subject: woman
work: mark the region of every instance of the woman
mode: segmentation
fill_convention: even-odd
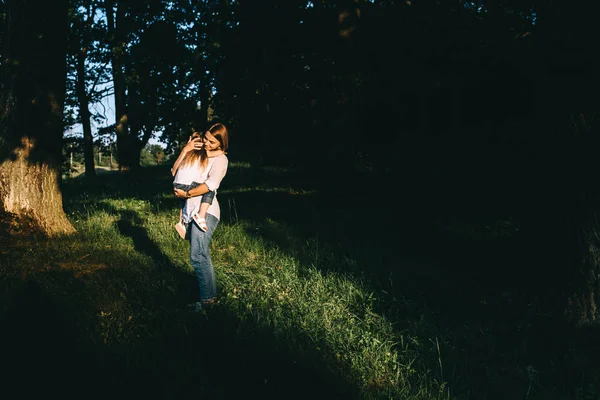
[[[176,172],[171,172],[174,174],[173,187],[187,192],[204,182],[193,181],[198,177],[197,169],[193,168],[181,168],[182,164],[180,163]],[[204,142],[204,135],[194,131],[188,142],[198,138],[202,144],[202,148],[198,150],[191,150],[185,156],[185,161],[190,164],[197,159],[204,160],[204,163],[200,163],[202,168],[206,167],[206,158],[212,158],[224,154],[223,150],[209,151],[203,146]],[[208,209],[214,198],[214,191],[210,191],[202,195],[200,204],[197,212],[192,212],[192,218],[204,232],[208,229],[206,222],[206,216]],[[179,215],[179,221],[175,224],[175,228],[178,233],[183,239],[187,239],[186,227],[183,223],[182,216],[182,212],[187,200],[181,199],[182,205]]]
[[[174,192],[177,197],[186,200],[182,212],[182,221],[186,225],[190,246],[190,261],[197,279],[199,290],[199,301],[191,304],[194,310],[199,311],[202,307],[214,303],[217,292],[215,274],[209,252],[212,236],[220,218],[220,209],[217,197],[217,190],[227,171],[228,163],[226,152],[228,145],[228,131],[224,124],[216,123],[205,132],[202,144],[198,139],[190,139],[175,162],[172,171],[174,177],[178,170],[195,175],[194,181],[203,183],[187,191],[174,187]],[[193,214],[197,211],[202,199],[201,195],[212,192],[216,193],[212,203],[208,208],[206,216],[206,231],[202,230],[192,218]],[[211,159],[206,156],[207,152],[220,150],[224,153]],[[203,145],[206,152],[193,151],[201,148]]]

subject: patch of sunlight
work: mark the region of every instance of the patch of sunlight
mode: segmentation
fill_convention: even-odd
[[[73,272],[75,278],[79,278],[85,275],[108,269],[108,265],[104,264],[95,264],[97,263],[89,264],[83,264],[79,261],[70,261],[68,262],[59,262],[58,265],[62,270]]]
[[[109,206],[116,211],[124,211],[147,212],[151,212],[151,205],[150,201],[145,200],[141,200],[129,198],[120,198],[112,199],[108,198],[103,202]]]
[[[286,253],[254,236],[249,235],[246,225],[239,223],[234,225],[223,226],[213,242],[215,250],[213,259],[219,267],[217,272],[224,296],[222,302],[242,320],[248,321],[252,325],[271,331],[275,337],[294,348],[311,353],[358,386],[364,395],[400,395],[402,391],[411,392],[426,391],[428,399],[445,398],[445,388],[435,388],[433,393],[427,385],[434,386],[422,370],[413,365],[421,348],[420,340],[410,331],[396,332],[391,321],[375,310],[377,300],[375,294],[362,281],[347,274],[341,274],[302,264],[295,254]],[[325,257],[324,249],[319,249],[319,257]],[[313,249],[296,249],[309,254]]]
[[[267,172],[278,173],[287,173],[292,171],[292,169],[284,167],[276,166],[266,166],[257,168]],[[254,168],[251,163],[242,161],[229,162],[229,169],[250,169]]]
[[[267,172],[284,173],[290,172],[293,170],[290,168],[281,167],[275,166],[267,166],[262,168]]]
[[[227,189],[219,192],[222,194],[231,194],[251,192],[277,193],[284,193],[292,195],[311,195],[317,192],[314,190],[296,189],[289,187],[241,187],[237,188]]]
[[[247,169],[252,168],[252,165],[248,162],[241,162],[237,161],[239,162],[233,162],[229,163],[229,167],[227,168]]]

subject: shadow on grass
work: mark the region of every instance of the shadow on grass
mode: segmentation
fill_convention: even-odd
[[[36,281],[27,280],[12,287],[5,301],[4,310],[0,318],[0,339],[1,343],[3,392],[16,394],[22,398],[45,394],[66,395],[74,396],[82,387],[92,387],[93,378],[98,372],[96,365],[81,352],[77,344],[80,339],[77,334],[77,329],[73,320],[63,313],[52,297],[40,287]]]
[[[464,398],[491,399],[517,398],[527,394],[529,399],[556,398],[560,392],[568,398],[578,386],[577,375],[587,370],[583,347],[575,345],[578,334],[564,329],[535,303],[535,293],[530,293],[538,271],[527,266],[536,259],[520,235],[493,239],[467,236],[439,228],[441,220],[466,219],[475,224],[484,225],[513,210],[482,202],[482,193],[465,193],[452,199],[440,197],[454,188],[447,186],[434,190],[419,181],[406,184],[400,198],[390,188],[403,177],[382,177],[369,183],[378,190],[377,199],[365,213],[358,196],[349,196],[349,189],[356,190],[351,180],[332,182],[314,181],[311,176],[275,169],[231,168],[219,194],[223,223],[246,220],[255,228],[250,231],[296,257],[305,265],[314,265],[325,273],[331,271],[349,273],[365,281],[382,300],[377,311],[389,317],[398,330],[415,326],[426,335],[440,337],[445,375],[453,393],[471,393]],[[269,345],[255,346],[262,340],[245,331],[235,317],[222,308],[210,315],[212,331],[203,331],[203,325],[194,323],[174,324],[163,336],[140,346],[147,353],[141,358],[156,357],[158,363],[169,363],[159,351],[161,338],[172,337],[184,345],[173,363],[186,368],[205,368],[196,364],[207,349],[195,342],[206,339],[214,344],[210,349],[216,356],[220,345],[228,348],[218,357],[216,369],[230,370],[237,383],[246,368],[252,372],[245,382],[260,392],[259,375],[294,373],[296,366],[287,357],[279,358]],[[134,179],[126,176],[102,177],[87,195],[104,194],[158,201],[163,207],[176,208],[178,199],[160,196],[171,191],[171,178],[166,168],[155,168]],[[119,231],[133,239],[137,250],[165,265],[164,255],[143,230],[135,227],[135,215],[121,215]],[[171,377],[169,383],[182,378],[181,391],[194,392],[194,374],[182,377],[161,367],[157,370]],[[337,260],[318,260],[316,246],[328,248]],[[286,234],[263,228],[268,220],[278,222]],[[295,387],[302,386],[299,380],[281,377],[266,382],[286,382]],[[203,390],[215,390],[218,396],[224,388],[208,384]],[[74,196],[82,187],[75,183],[67,188]],[[256,366],[250,360],[260,356],[269,361]],[[231,383],[226,379],[208,374],[214,382]],[[262,332],[264,344],[273,341],[268,332]],[[184,351],[198,345],[190,360]],[[160,378],[140,368],[136,374]],[[590,352],[597,348],[596,341],[588,339]],[[181,336],[180,331],[198,330],[189,336]],[[437,353],[431,353],[431,366],[437,363]],[[305,251],[298,251],[308,242],[314,243]],[[271,364],[281,364],[284,368],[271,370]],[[150,298],[155,294],[149,292],[138,297]],[[234,343],[227,347],[222,340]]]
[[[175,298],[176,302],[173,306],[183,306],[188,303],[196,301],[200,298],[197,290],[196,279],[190,274],[184,273],[171,262],[169,258],[152,239],[148,236],[147,230],[141,226],[142,220],[136,212],[130,211],[118,211],[108,207],[113,212],[118,214],[120,218],[117,222],[117,226],[120,233],[126,237],[130,237],[133,241],[135,251],[148,256],[152,259],[156,270],[152,272],[154,279],[162,280],[166,279],[175,283],[173,291],[180,294]]]
[[[406,183],[401,176],[370,177],[370,187],[377,188],[377,198],[363,197],[352,192],[356,187],[352,180],[321,182],[277,176],[278,184],[287,191],[235,190],[242,187],[270,183],[270,174],[252,176],[246,172],[246,181],[237,177],[230,180],[228,190],[219,195],[221,204],[236,205],[222,208],[224,221],[249,220],[249,233],[275,244],[307,265],[312,265],[325,272],[348,273],[364,281],[380,300],[376,311],[389,318],[399,332],[406,328],[417,330],[421,337],[441,341],[441,355],[431,342],[427,365],[437,365],[439,355],[444,364],[444,376],[437,377],[448,382],[454,396],[474,399],[502,399],[526,396],[530,399],[570,398],[580,392],[593,394],[599,383],[588,371],[598,372],[586,360],[588,351],[598,352],[600,342],[590,339],[590,334],[566,328],[557,316],[553,316],[541,297],[550,295],[549,272],[538,266],[544,262],[533,239],[518,231],[503,231],[496,222],[521,211],[513,203],[498,195],[490,195],[480,188],[454,187],[446,183],[434,189],[421,182]],[[475,232],[458,232],[442,225],[450,220],[480,228]],[[389,188],[401,183],[404,190],[400,197]],[[323,249],[333,255],[330,259],[319,258]],[[444,196],[458,190],[461,195]],[[357,176],[355,182],[366,181]]]
[[[11,264],[2,263],[0,352],[2,359],[3,390],[25,397],[56,395],[66,398],[85,396],[91,398],[142,396],[177,399],[197,395],[221,399],[246,396],[264,398],[353,398],[353,392],[340,379],[328,373],[326,367],[317,370],[311,361],[285,351],[271,332],[251,330],[221,303],[203,314],[189,313],[182,305],[189,301],[189,292],[196,289],[195,279],[179,270],[149,237],[137,213],[111,211],[120,216],[116,224],[121,234],[132,239],[136,251],[152,258],[154,269],[130,256],[108,248],[96,261],[88,262],[85,255],[72,260],[62,260],[60,254],[44,253],[43,247],[61,249],[60,241],[76,240],[75,236],[60,239],[54,244],[34,243],[43,250],[27,250],[35,244],[22,237],[22,246],[13,248],[7,256]]]
[[[68,310],[33,279],[12,288],[9,303],[1,317],[2,327],[1,340],[3,391],[7,393],[19,393],[20,399],[40,395],[73,398],[95,398],[135,396],[149,396],[153,398],[176,398],[198,395],[221,399],[247,396],[267,398],[340,398],[353,398],[338,387],[324,374],[307,366],[299,359],[290,359],[288,355],[270,351],[272,337],[262,332],[248,332],[248,336],[239,334],[241,327],[238,320],[225,309],[217,307],[204,316],[173,310],[167,315],[162,315],[159,330],[154,326],[152,334],[143,336],[134,341],[128,337],[102,344],[82,335],[80,321],[74,319],[72,313],[87,313],[82,304],[75,306],[76,310]],[[156,293],[143,293],[149,297]],[[154,322],[148,319],[147,324]]]

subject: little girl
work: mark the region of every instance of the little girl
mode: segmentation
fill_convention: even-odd
[[[199,161],[201,168],[205,168],[208,158],[216,157],[223,154],[223,150],[206,150],[204,143],[204,135],[194,131],[191,137],[190,141],[196,141],[198,145],[203,146],[187,152],[177,165],[177,170],[174,177],[173,183],[173,187],[187,192],[203,183],[194,181],[194,177],[198,176],[198,172],[196,168],[187,168]],[[206,231],[208,227],[206,223],[206,214],[209,207],[212,203],[215,195],[214,191],[210,191],[203,195],[198,209],[192,213],[192,217],[202,231]],[[183,222],[182,215],[184,205],[186,200],[182,199],[179,217],[179,221],[175,224],[175,228],[179,235],[184,239],[186,238],[186,227]]]

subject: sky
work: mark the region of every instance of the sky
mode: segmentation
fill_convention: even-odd
[[[110,94],[102,99],[101,104],[90,104],[90,111],[93,113],[98,113],[105,116],[106,118],[101,124],[97,124],[92,121],[92,132],[94,136],[96,134],[98,129],[102,127],[109,126],[115,123],[115,108],[114,95]],[[70,132],[76,134],[83,135],[83,130],[81,124],[77,124],[73,126]],[[166,145],[153,138],[149,140],[149,145],[157,144],[163,147],[166,147]],[[100,87],[97,89],[101,90],[104,88]]]
[[[101,104],[90,105],[92,113],[99,113],[105,116],[107,119],[103,121],[101,125],[97,125],[92,122],[92,131],[94,135],[101,126],[108,126],[115,123],[115,110],[114,95],[111,94],[102,100]],[[463,4],[467,8],[475,9],[479,12],[484,12],[486,11],[483,6],[479,5],[475,2],[467,2]],[[529,15],[525,16],[534,26],[536,24],[537,16],[534,10],[531,10]],[[80,124],[74,126],[70,132],[82,135],[82,128]],[[165,147],[164,144],[153,138],[151,138],[148,144],[157,144]],[[101,12],[96,18],[103,18],[104,16]],[[312,2],[308,1],[307,7],[312,7]],[[104,88],[98,87],[99,91]]]

